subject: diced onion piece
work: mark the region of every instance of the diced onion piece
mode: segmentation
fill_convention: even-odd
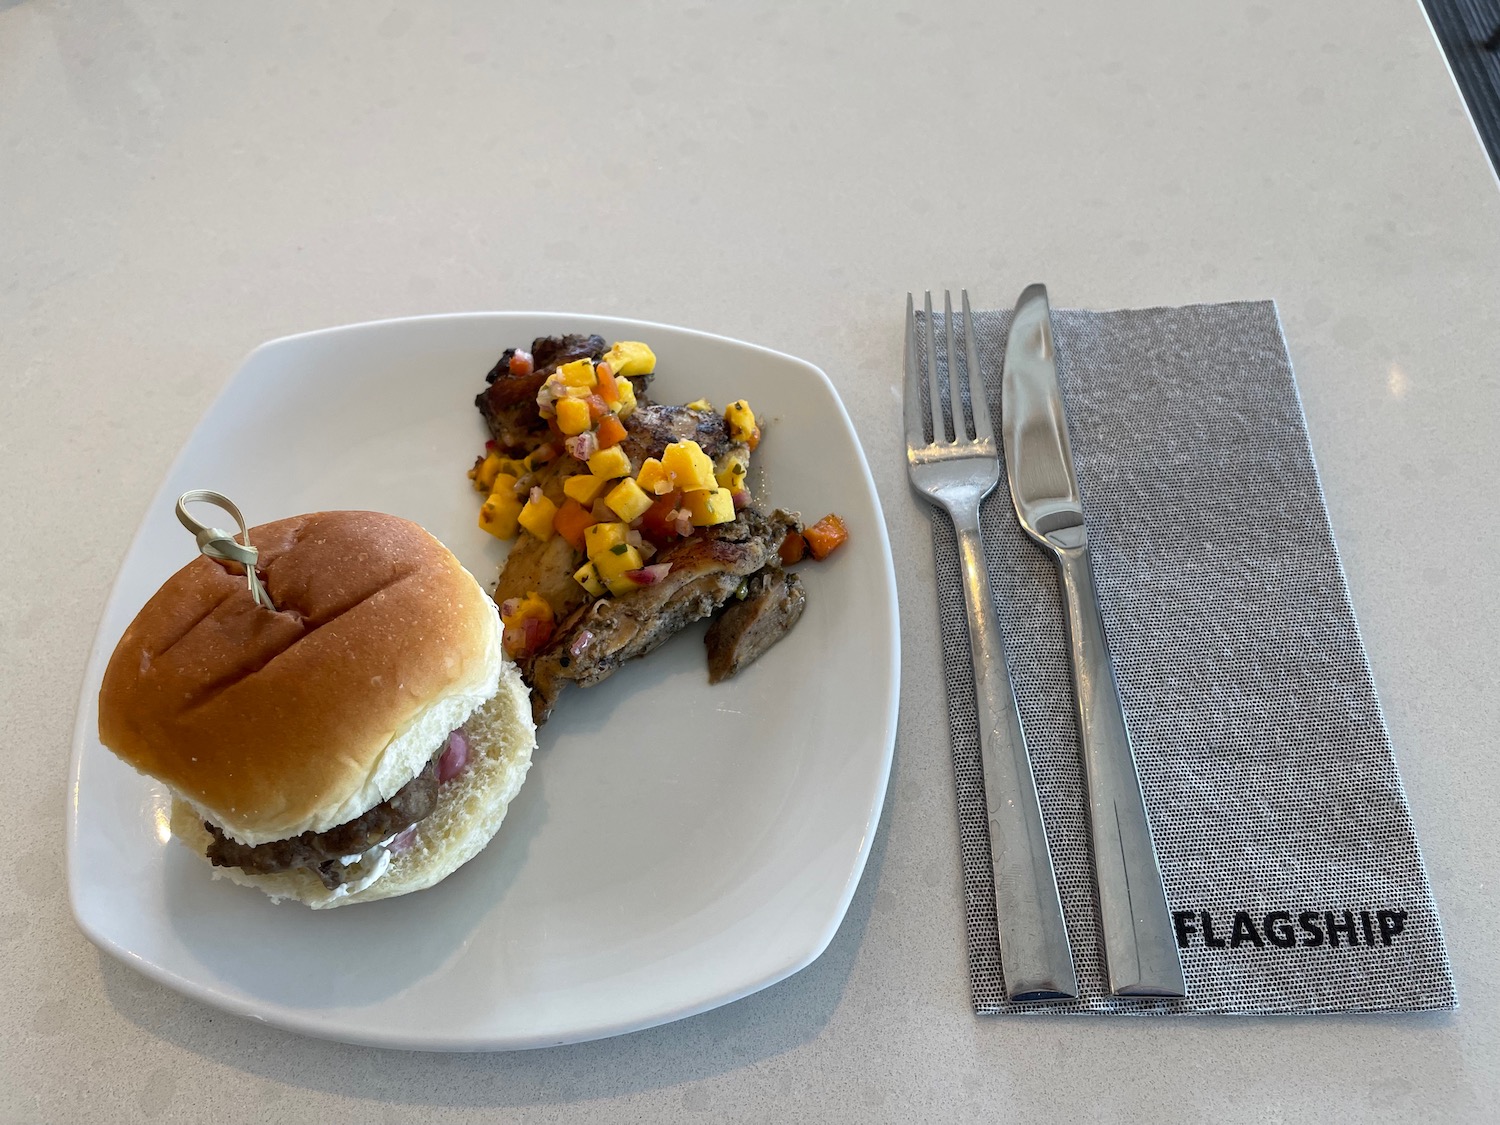
[[[598,450],[599,446],[597,434],[592,431],[587,431],[568,438],[565,442],[565,448],[570,455],[577,460],[585,462]]]
[[[671,563],[662,563],[641,568],[627,572],[625,576],[638,585],[643,586],[653,585],[666,577],[671,569]]]

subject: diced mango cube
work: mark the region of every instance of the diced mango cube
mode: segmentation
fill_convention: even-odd
[[[639,588],[644,583],[638,583],[625,573],[608,581],[607,586],[610,593],[616,596],[622,596]]]
[[[493,492],[481,507],[478,522],[481,529],[501,539],[509,539],[514,537],[518,530],[518,519],[523,509],[522,501],[513,495],[502,492]]]
[[[565,386],[591,388],[595,386],[597,381],[592,361],[587,358],[583,358],[565,364],[558,368],[557,372]]]
[[[500,472],[512,475],[518,478],[525,475],[530,470],[525,459],[516,459],[508,457],[500,457]]]
[[[558,425],[564,434],[571,435],[581,434],[590,428],[592,420],[587,403],[581,399],[573,398],[563,398],[556,401],[555,408]]]
[[[742,399],[728,405],[724,413],[724,419],[732,439],[738,442],[750,442],[756,428],[756,422],[754,414],[746,400]]]
[[[705,398],[701,397],[683,405],[685,409],[699,410],[706,412],[712,412],[712,404]]]
[[[563,488],[566,495],[584,506],[590,506],[609,482],[589,473],[579,473],[569,477],[564,481]]]
[[[640,518],[653,503],[653,498],[642,490],[636,481],[626,477],[605,497],[605,503],[627,523]]]
[[[719,487],[733,492],[742,490],[745,486],[746,474],[745,466],[737,461],[730,460],[724,469],[715,474],[715,478]]]
[[[520,462],[524,473],[532,472],[556,458],[557,450],[549,443],[539,447]]]
[[[647,458],[635,478],[642,490],[650,494],[661,495],[671,490],[672,486],[671,476],[665,469],[661,461],[655,458]]]
[[[670,475],[674,486],[688,492],[715,488],[716,484],[713,463],[695,440],[683,440],[667,446],[661,459],[663,467]]]
[[[503,471],[496,474],[490,488],[491,495],[497,494],[514,498],[519,479],[516,475]],[[517,500],[517,510],[521,501]]]
[[[536,591],[531,591],[517,601],[511,614],[506,614],[502,608],[502,624],[508,628],[522,624],[528,619],[548,621],[554,620],[554,612],[550,603]]]
[[[730,522],[736,517],[731,492],[723,487],[686,493],[682,500],[683,507],[689,511],[692,525],[702,527]]]
[[[643,561],[638,549],[623,542],[615,545],[590,558],[600,579],[607,584],[629,571],[639,569],[643,566]]]
[[[641,342],[631,341],[615,342],[604,356],[603,361],[608,363],[615,374],[621,376],[648,375],[654,373],[656,358],[650,347]]]
[[[573,577],[592,597],[601,597],[607,590],[599,578],[594,563],[590,561],[586,563],[574,573]]]
[[[588,463],[591,472],[602,479],[610,480],[629,475],[631,470],[629,458],[622,449],[617,446],[598,451],[589,458]]]
[[[617,379],[618,402],[611,407],[618,416],[623,419],[629,417],[637,407],[637,400],[634,386],[628,378],[621,377]]]
[[[626,524],[615,522],[601,522],[590,526],[585,532],[586,555],[591,559],[610,550],[616,546],[625,545],[629,529]]]
[[[557,505],[543,494],[527,501],[518,516],[518,523],[539,540],[546,541],[554,534],[554,520],[557,513]]]
[[[495,477],[502,469],[503,458],[492,450],[472,468],[469,474],[477,491],[488,493],[492,488]]]

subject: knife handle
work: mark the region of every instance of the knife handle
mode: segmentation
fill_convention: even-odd
[[[1035,1001],[1077,997],[1076,975],[1039,802],[993,604],[976,512],[953,512],[967,609],[1000,944],[1001,966],[1008,1000]]]
[[[1183,997],[1186,990],[1144,802],[1108,648],[1082,525],[1052,533],[1047,539],[1057,561],[1071,651],[1080,738],[1086,774],[1100,912],[1110,991],[1121,996]]]

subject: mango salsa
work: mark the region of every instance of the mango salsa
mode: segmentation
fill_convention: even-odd
[[[646,458],[636,478],[638,485],[647,493],[659,495],[672,490],[671,475],[665,470],[661,461],[655,458]]]
[[[621,377],[617,381],[618,402],[614,404],[613,408],[618,417],[622,419],[629,417],[636,410],[637,402],[634,386],[629,379]]]
[[[504,459],[493,451],[491,451],[469,471],[469,477],[473,481],[476,491],[487,493],[491,491],[495,477],[501,470]]]
[[[735,517],[735,511],[730,490],[722,488],[717,488],[684,493],[682,504],[690,514],[691,523],[695,526],[702,527],[731,522]]]
[[[667,446],[661,459],[663,469],[669,474],[674,487],[690,492],[716,488],[716,483],[713,464],[696,441],[684,440]]]
[[[606,480],[629,476],[631,469],[629,458],[619,446],[606,449],[602,449],[592,455],[588,460],[589,469],[594,475]]]
[[[591,560],[600,579],[609,584],[615,579],[622,577],[626,572],[639,569],[644,565],[642,557],[636,548],[625,543],[620,543],[593,556]]]
[[[564,434],[571,436],[583,433],[592,426],[592,418],[587,404],[583,399],[563,398],[556,401],[555,408],[558,426]]]
[[[563,487],[565,495],[585,506],[592,505],[599,494],[609,482],[589,473],[580,473],[569,477],[564,482]]]
[[[586,563],[575,572],[573,577],[592,597],[600,597],[606,593],[606,589],[599,578],[594,563],[591,561]]]
[[[603,358],[603,362],[608,363],[612,371],[619,376],[648,375],[654,373],[656,358],[650,347],[642,342],[632,341],[615,342]]]
[[[546,541],[554,534],[554,522],[557,512],[557,505],[543,495],[539,495],[527,501],[518,516],[519,524],[539,540]]]
[[[634,480],[626,477],[605,497],[605,503],[627,523],[640,518],[652,504],[652,497],[645,493]]]
[[[754,414],[746,400],[742,399],[728,405],[724,413],[724,420],[732,439],[738,442],[751,442],[756,430],[756,422]]]
[[[558,367],[557,372],[565,386],[574,387],[593,388],[597,382],[592,361],[586,358],[581,358]]]
[[[481,508],[478,522],[481,529],[501,539],[509,539],[514,537],[518,530],[518,519],[523,509],[522,501],[511,493],[496,491],[490,495]]]
[[[629,529],[626,524],[614,522],[596,523],[585,530],[586,553],[591,560],[602,554],[620,545],[625,545]]]

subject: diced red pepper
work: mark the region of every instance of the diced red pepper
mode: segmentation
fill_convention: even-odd
[[[807,529],[804,533],[808,548],[814,559],[822,560],[847,541],[848,531],[842,520],[835,514],[829,514]]]
[[[596,522],[593,513],[569,497],[558,510],[554,518],[554,529],[577,551],[581,553],[585,551],[585,530]]]
[[[599,448],[604,449],[618,444],[625,439],[627,433],[623,425],[614,414],[606,414],[599,423],[596,435]]]
[[[620,401],[618,386],[608,364],[602,363],[595,366],[599,397],[608,405],[613,406]]]
[[[794,530],[788,532],[779,549],[779,556],[783,565],[788,566],[800,561],[806,552],[806,542],[802,534]]]
[[[640,531],[643,537],[659,547],[678,539],[677,521],[667,519],[668,514],[676,509],[680,503],[682,494],[680,490],[673,490],[656,498],[641,518]]]
[[[610,412],[601,396],[597,394],[591,394],[585,400],[589,410],[592,422],[597,422],[606,414]]]

